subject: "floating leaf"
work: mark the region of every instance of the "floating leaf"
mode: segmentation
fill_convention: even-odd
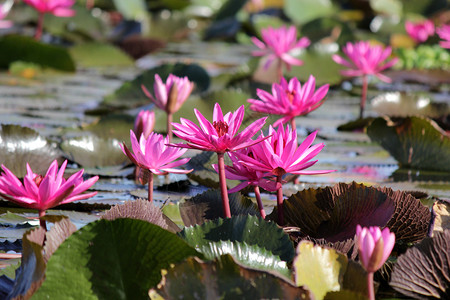
[[[53,254],[64,241],[77,230],[76,226],[66,217],[63,217],[58,220],[59,221],[53,222],[55,224],[51,228],[46,234],[44,249],[44,259],[46,263]]]
[[[101,116],[97,122],[88,125],[81,128],[85,131],[93,132],[97,137],[104,139],[108,139],[112,138],[116,139],[120,141],[130,141],[130,129],[133,129],[134,125],[135,117],[128,114],[122,113],[109,113]]]
[[[12,213],[8,211],[7,213],[3,214],[0,215],[0,222],[2,225],[3,226],[7,226],[7,225],[11,226],[15,226],[27,223],[31,220],[30,219],[23,216],[19,215],[15,213]]]
[[[382,14],[386,14],[391,15],[395,17],[400,17],[402,14],[402,7],[403,9],[402,2],[399,0],[370,0],[369,2],[372,9],[376,12]]]
[[[317,1],[313,0],[285,0],[284,3],[283,12],[293,21],[298,24],[304,24],[317,18],[322,17],[328,17],[334,14],[336,10],[331,0],[321,0]]]
[[[86,168],[95,168],[114,165],[123,165],[129,163],[128,159],[122,151],[120,147],[121,142],[115,139],[104,139],[93,136],[83,136],[66,140],[61,144],[61,148],[67,155],[72,160]]]
[[[449,258],[450,248],[450,229],[443,232],[439,232],[432,238],[427,238],[417,245],[407,250],[405,254],[401,255],[398,259],[394,267],[390,284],[394,289],[410,297],[417,299],[430,299],[434,298],[443,299],[450,299],[450,262]]]
[[[2,124],[0,134],[0,163],[5,165],[9,169],[18,177],[21,178],[25,176],[26,172],[26,163],[29,163],[33,171],[38,174],[45,174],[52,161],[61,157],[61,154],[57,147],[38,134],[35,130],[29,128],[16,125],[8,125]]]
[[[72,56],[75,60],[79,66],[86,67],[96,67],[115,66],[119,67],[133,66],[134,64],[133,60],[120,49],[108,44],[94,42],[92,43],[85,43],[76,45],[70,48],[70,52]]]
[[[309,287],[317,299],[323,299],[328,292],[344,290],[349,284],[355,293],[367,294],[365,282],[365,271],[357,264],[349,264],[348,258],[332,249],[328,249],[316,246],[311,242],[302,241],[297,248],[297,255],[293,263],[296,284],[299,286],[304,285]],[[348,270],[352,275],[344,278]]]
[[[157,289],[150,290],[150,299],[178,299],[186,297],[187,294],[193,299],[284,299],[288,300],[299,299],[313,299],[313,295],[306,288],[296,287],[292,282],[270,273],[251,269],[241,266],[229,255],[225,255],[213,261],[204,262],[197,258],[188,258],[187,260],[168,269]]]
[[[61,47],[53,45],[43,44],[36,41],[31,37],[15,35],[7,35],[0,38],[0,68],[7,69],[12,62],[17,61],[29,62],[38,64],[43,67],[47,67],[63,71],[71,72],[75,71],[75,64],[67,50]]]
[[[206,256],[204,258],[212,260],[226,254],[230,254],[235,260],[244,265],[253,269],[256,269],[264,271],[274,271],[285,276],[287,279],[291,279],[291,273],[287,266],[286,262],[281,260],[278,256],[273,255],[270,251],[256,245],[249,245],[246,243],[227,241],[221,241],[217,242],[211,242],[196,249]]]
[[[273,222],[268,222],[261,218],[254,216],[233,216],[232,218],[226,219],[218,219],[206,222],[201,225],[196,225],[192,227],[185,227],[179,234],[187,243],[198,248],[211,242],[228,241],[246,242],[249,245],[257,245],[271,251],[274,255],[278,255],[283,260],[288,262],[291,261],[294,255],[294,250],[288,236]]]
[[[401,167],[408,167],[418,169],[441,171],[450,172],[450,138],[435,122],[425,118],[419,117],[395,118],[384,117],[375,119],[367,129],[367,133],[372,141],[379,143],[385,149],[397,160]]]
[[[59,248],[48,262],[45,281],[33,299],[63,298],[85,299],[90,298],[117,299],[147,299],[148,289],[157,284],[161,279],[160,270],[189,256],[199,255],[196,251],[184,243],[180,238],[156,225],[139,220],[127,219],[119,219],[111,221],[100,220],[87,225],[68,238]],[[75,279],[78,284],[73,284]]]
[[[223,211],[220,191],[216,189],[210,190],[186,200],[180,203],[180,214],[185,226],[192,226],[196,224],[202,224],[207,221],[217,219],[223,216]],[[254,203],[248,198],[239,193],[229,194],[230,210],[232,215],[259,215],[259,211],[255,203]]]

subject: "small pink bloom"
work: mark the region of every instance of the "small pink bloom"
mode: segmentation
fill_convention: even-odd
[[[125,144],[120,145],[123,152],[131,161],[139,167],[150,171],[151,173],[159,175],[164,175],[168,173],[185,174],[191,172],[191,170],[174,169],[188,162],[191,158],[185,158],[175,161],[186,152],[186,149],[180,149],[167,146],[168,142],[168,137],[165,138],[160,134],[152,132],[146,139],[143,133],[138,141],[133,131],[130,129],[130,136],[133,152],[132,154]]]
[[[385,227],[382,232],[379,227],[370,227],[368,228],[357,225],[356,233],[358,241],[358,248],[360,260],[362,265],[366,270],[367,272],[372,273],[381,268],[388,258],[395,244],[395,234],[390,232],[388,227]]]
[[[394,65],[398,60],[398,58],[394,58],[386,62],[385,61],[391,54],[393,50],[389,46],[383,49],[383,47],[379,45],[372,46],[366,41],[359,41],[361,42],[352,43],[348,42],[344,48],[343,51],[350,60],[349,61],[336,54],[332,56],[333,60],[337,63],[349,68],[349,70],[344,70],[340,73],[346,76],[355,77],[365,75],[375,75],[381,80],[387,82],[391,82],[390,78],[381,74],[382,71]]]
[[[275,181],[269,179],[265,176],[264,172],[258,171],[248,167],[240,161],[238,157],[235,153],[238,153],[243,156],[247,156],[254,157],[251,148],[242,149],[235,152],[228,153],[232,162],[232,166],[225,165],[225,174],[227,179],[244,181],[227,192],[232,194],[241,190],[249,185],[255,186],[259,186],[263,188],[268,191],[276,191],[279,187]],[[213,167],[218,173],[218,165],[213,163]]]
[[[270,27],[261,30],[262,41],[255,37],[252,37],[252,41],[260,50],[252,52],[252,56],[267,56],[267,60],[264,67],[266,70],[274,60],[279,59],[286,64],[288,71],[291,65],[303,65],[302,61],[292,56],[292,52],[297,51],[310,45],[310,42],[308,38],[304,37],[297,41],[297,30],[295,26],[291,26],[287,28],[283,26],[277,29]]]
[[[181,78],[171,74],[167,77],[166,83],[163,82],[158,74],[155,74],[154,89],[155,97],[150,93],[144,85],[140,86],[145,94],[157,107],[166,112],[170,114],[177,112],[190,95],[194,87],[194,83],[189,81],[190,80],[186,77]]]
[[[7,20],[3,20],[8,14],[14,2],[13,0],[9,0],[2,4],[0,4],[0,28],[8,28],[12,26],[13,24],[11,21]]]
[[[430,36],[434,35],[435,29],[434,23],[430,20],[423,20],[425,21],[416,22],[406,21],[405,24],[405,29],[409,36],[417,43],[421,43],[425,42],[428,38]]]
[[[440,41],[440,45],[443,49],[444,48],[450,49],[450,25],[442,25],[442,26],[436,29],[436,32],[443,41]]]
[[[274,127],[287,122],[298,116],[305,115],[321,106],[327,93],[329,88],[328,84],[322,86],[315,91],[315,78],[311,75],[307,82],[302,86],[298,79],[294,77],[288,83],[285,78],[282,78],[280,84],[274,83],[272,86],[272,94],[260,89],[257,89],[257,94],[260,99],[249,99],[248,102],[251,103],[250,109],[258,112],[272,114],[283,115],[284,117],[274,123]]]
[[[146,139],[150,135],[153,130],[155,122],[155,114],[153,111],[147,110],[141,110],[137,116],[134,125],[134,132],[137,137],[140,137],[142,133]]]
[[[88,189],[98,180],[98,176],[93,177],[84,182],[82,177],[84,170],[80,170],[71,176],[66,180],[63,176],[67,163],[67,159],[62,165],[58,172],[58,164],[55,159],[50,166],[44,177],[34,173],[27,163],[27,173],[22,182],[8,169],[3,164],[2,167],[4,172],[0,177],[0,195],[6,199],[26,208],[36,209],[42,212],[55,206],[91,197],[98,193],[95,192],[80,194]]]
[[[24,2],[33,7],[42,14],[45,13],[49,13],[59,17],[70,17],[75,15],[75,11],[70,8],[75,4],[75,0],[24,0]]]
[[[263,126],[267,117],[262,118],[257,120],[248,126],[241,132],[237,133],[242,123],[244,115],[244,106],[239,107],[235,112],[229,112],[224,116],[220,107],[217,102],[214,107],[213,120],[211,124],[196,108],[194,110],[200,125],[200,127],[191,121],[180,117],[181,124],[177,123],[171,123],[175,129],[174,133],[180,138],[188,142],[185,144],[174,144],[173,146],[223,153],[230,151],[234,151],[248,147],[261,141],[261,139],[253,140],[251,139]]]
[[[281,176],[287,173],[302,175],[312,175],[329,173],[336,170],[305,170],[315,164],[319,160],[309,161],[322,150],[325,144],[322,143],[311,146],[316,136],[317,132],[310,134],[299,146],[297,142],[297,135],[296,131],[292,131],[288,125],[285,130],[281,124],[276,132],[271,125],[269,128],[269,137],[260,143],[256,144],[251,148],[254,157],[243,155],[239,153],[235,153],[238,158],[250,169],[257,171],[266,172],[270,175]],[[262,134],[260,138],[265,138]]]

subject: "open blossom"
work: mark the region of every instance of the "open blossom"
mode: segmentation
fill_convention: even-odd
[[[180,123],[172,123],[175,129],[174,134],[188,143],[186,144],[175,144],[174,146],[185,148],[197,149],[207,151],[211,151],[219,153],[224,153],[230,151],[235,151],[252,145],[259,142],[262,139],[253,140],[251,139],[263,126],[267,117],[261,118],[252,123],[239,133],[237,133],[242,123],[244,115],[244,106],[239,107],[235,112],[229,112],[224,116],[220,106],[217,102],[214,107],[213,118],[213,122],[208,121],[197,109],[193,109],[199,122],[200,127],[193,122],[184,118],[180,118]]]
[[[260,99],[250,99],[247,101],[251,104],[250,109],[258,112],[281,115],[284,116],[273,124],[275,127],[281,124],[283,124],[292,120],[297,116],[305,115],[321,106],[327,93],[329,88],[328,84],[322,86],[315,91],[315,78],[311,75],[306,83],[302,86],[298,79],[294,77],[288,83],[285,78],[281,78],[280,84],[274,83],[272,86],[272,94],[262,89],[257,89],[257,94]]]
[[[358,240],[358,245],[359,257],[362,265],[367,271],[372,273],[381,268],[388,258],[395,244],[395,234],[390,232],[387,227],[381,231],[379,227],[370,227],[368,228],[357,225],[356,233]]]
[[[336,54],[332,56],[333,60],[337,63],[349,68],[348,70],[342,70],[341,73],[346,76],[354,77],[366,75],[374,75],[384,82],[391,82],[390,78],[381,74],[382,71],[394,65],[398,60],[398,58],[394,58],[388,61],[386,61],[393,51],[389,46],[385,48],[379,45],[372,45],[367,41],[360,41],[353,44],[349,42],[344,46],[343,51],[350,60],[347,60]]]
[[[167,146],[169,142],[167,137],[165,138],[160,134],[152,132],[147,138],[142,134],[138,142],[135,133],[130,129],[130,136],[133,154],[125,144],[121,145],[121,148],[123,152],[133,163],[142,168],[148,170],[153,174],[162,175],[169,173],[185,174],[190,172],[193,170],[187,170],[177,169],[175,168],[188,162],[191,158],[185,158],[175,161],[186,152],[186,149],[181,149],[173,147]]]
[[[429,37],[430,36],[434,35],[435,29],[434,23],[430,20],[423,20],[425,21],[416,22],[406,21],[405,24],[405,29],[409,36],[417,43],[422,43],[426,41]]]
[[[152,95],[144,85],[140,86],[145,94],[157,107],[166,112],[170,114],[177,112],[190,95],[194,87],[194,83],[190,81],[187,77],[178,77],[174,75],[170,74],[167,79],[165,84],[162,80],[158,74],[155,74],[154,89],[155,96]]]
[[[24,0],[24,2],[33,7],[41,14],[48,13],[52,14],[59,17],[70,17],[75,15],[75,11],[70,8],[75,4],[75,0]]]
[[[98,179],[98,175],[85,181],[84,182],[82,177],[84,170],[80,170],[71,176],[66,180],[63,176],[67,164],[67,160],[63,162],[58,172],[58,162],[55,159],[50,166],[46,174],[43,176],[33,173],[31,168],[27,163],[27,172],[22,182],[8,169],[3,164],[2,167],[4,172],[0,177],[0,195],[6,199],[26,208],[37,209],[40,213],[55,206],[87,198],[94,196],[98,192],[93,192],[81,194],[92,186]]]
[[[281,176],[287,173],[302,175],[312,175],[329,173],[336,170],[305,170],[315,164],[318,160],[311,161],[323,148],[325,144],[321,143],[311,146],[317,134],[317,130],[311,134],[299,145],[297,142],[297,133],[288,127],[284,128],[281,124],[276,131],[271,125],[268,133],[270,137],[260,143],[252,145],[253,157],[243,155],[239,153],[236,153],[240,160],[250,168],[260,171],[270,173],[276,176]]]
[[[138,114],[135,120],[134,127],[134,132],[137,137],[140,137],[142,133],[146,139],[150,135],[153,130],[155,122],[155,114],[153,111],[147,110],[141,110]]]
[[[444,48],[450,49],[450,25],[442,25],[442,26],[436,29],[436,32],[443,41],[440,41],[440,45],[443,49]]]
[[[267,60],[264,66],[266,70],[272,62],[277,59],[281,60],[286,65],[289,71],[291,65],[303,65],[302,61],[292,56],[293,52],[297,51],[310,45],[310,42],[308,38],[304,37],[298,40],[297,39],[297,30],[295,26],[288,27],[283,26],[279,28],[275,28],[269,27],[261,30],[262,41],[255,37],[252,37],[252,41],[260,50],[252,52],[252,55],[257,56],[267,56]]]

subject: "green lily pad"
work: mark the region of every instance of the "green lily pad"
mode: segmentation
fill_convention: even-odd
[[[12,62],[17,61],[29,62],[37,64],[41,66],[63,71],[71,72],[75,71],[75,64],[70,55],[67,49],[58,46],[39,43],[30,37],[15,35],[7,35],[0,38],[0,68],[7,69]]]
[[[380,14],[387,14],[389,15],[398,17],[402,15],[403,5],[401,1],[399,0],[370,0],[369,2],[372,9],[376,12]]]
[[[284,3],[283,12],[293,21],[298,24],[304,24],[317,18],[324,17],[328,17],[334,14],[338,10],[334,6],[332,0],[322,0],[318,1],[312,0],[285,0]]]
[[[76,45],[70,48],[69,50],[72,56],[75,60],[79,66],[86,67],[96,67],[115,66],[120,67],[133,66],[134,62],[131,57],[130,57],[118,48],[109,44],[102,43],[96,42],[91,43],[85,43]]]
[[[35,299],[61,298],[94,299],[98,298],[109,299],[147,299],[149,289],[157,284],[161,278],[160,270],[189,256],[201,255],[183,242],[180,238],[156,225],[139,220],[127,219],[117,219],[113,221],[100,220],[87,225],[68,238],[59,248],[48,262],[45,281],[34,297]],[[78,284],[73,284],[75,279]]]
[[[55,145],[40,135],[34,130],[29,128],[16,125],[8,125],[2,124],[0,134],[0,163],[5,165],[10,170],[19,178],[23,178],[26,173],[26,163],[29,163],[34,173],[39,174],[45,174],[47,171],[50,164],[56,159],[61,160],[61,153]]]
[[[94,133],[98,137],[104,139],[109,139],[113,138],[118,140],[127,142],[128,146],[130,143],[130,130],[134,128],[135,117],[131,115],[122,113],[108,113],[100,117],[98,121],[83,127],[82,130],[87,131]]]
[[[334,17],[324,17],[315,19],[303,25],[301,29],[302,36],[308,37],[311,41],[313,43],[319,42],[320,40],[325,39],[332,41],[336,38],[336,44],[342,45],[348,42],[353,42],[356,38],[354,34],[351,25],[347,22],[343,21],[338,18]],[[340,31],[338,36],[334,37],[331,35],[334,29]]]
[[[127,157],[122,151],[120,147],[121,142],[115,139],[104,139],[93,136],[84,136],[66,140],[61,144],[61,148],[66,154],[72,160],[83,167],[90,168],[95,168],[114,165],[123,165],[129,163],[129,159]]]
[[[387,117],[375,119],[367,128],[367,133],[371,140],[378,143],[392,155],[398,162],[401,167],[407,167],[417,169],[430,170],[450,172],[450,138],[435,122],[426,118],[413,116],[404,118],[391,118]]]
[[[271,273],[255,270],[242,266],[238,263],[229,255],[224,255],[213,261],[205,262],[197,258],[188,258],[187,260],[168,269],[157,289],[152,289],[149,294],[152,300],[161,299],[178,299],[183,298],[189,295],[191,299],[283,299],[289,300],[298,299],[314,299],[312,295],[307,288],[297,287],[290,281]]]
[[[15,213],[12,213],[8,211],[7,213],[3,214],[0,215],[0,222],[3,226],[8,225],[16,226],[22,224],[28,223],[30,220],[30,219],[23,216],[19,215]]]
[[[363,295],[367,295],[365,280],[366,275],[362,267],[357,264],[350,264],[346,256],[338,253],[332,249],[328,249],[316,246],[311,242],[302,241],[297,248],[297,255],[293,263],[295,275],[295,283],[299,286],[303,285],[309,287],[317,299],[323,299],[328,292],[337,292],[346,289],[346,285],[351,285],[352,291]],[[348,269],[353,269],[351,278],[344,278]]]
[[[278,256],[284,261],[290,262],[294,256],[294,250],[291,242],[286,234],[272,222],[268,222],[261,218],[254,216],[244,216],[234,216],[229,219],[218,219],[206,222],[201,225],[196,225],[192,227],[185,227],[179,234],[188,244],[196,247],[200,247],[211,242],[226,241],[231,241],[244,242],[250,245],[257,245],[266,249]]]

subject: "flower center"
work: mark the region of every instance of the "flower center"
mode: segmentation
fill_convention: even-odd
[[[278,167],[274,169],[273,168],[272,172],[274,175],[278,177],[278,176],[282,176],[282,175],[286,174],[286,172],[283,168],[279,167]]]
[[[214,121],[213,123],[213,127],[215,128],[217,133],[219,137],[221,137],[227,133],[228,133],[228,129],[229,127],[227,123],[223,121]]]
[[[289,91],[291,90],[286,90],[286,92],[288,99],[291,102],[289,103],[293,103],[294,98],[296,94],[296,91],[295,90]]]
[[[34,182],[36,183],[37,187],[39,187],[41,183],[44,178],[44,176],[40,175],[36,175],[35,179],[34,177]]]

